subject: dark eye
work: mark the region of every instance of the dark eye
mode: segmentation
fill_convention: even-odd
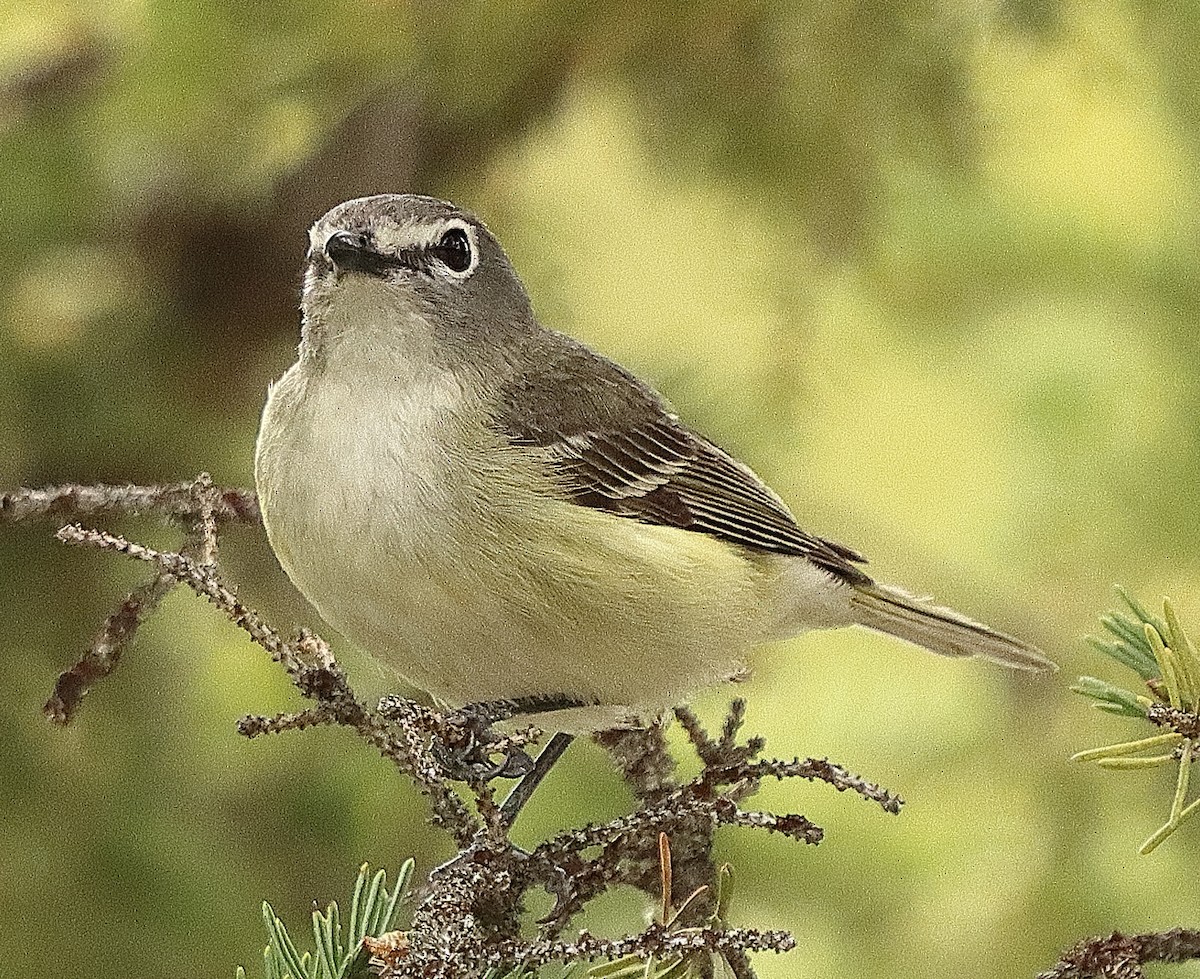
[[[464,229],[456,227],[448,230],[444,233],[436,245],[431,248],[432,255],[442,262],[452,271],[459,273],[465,272],[470,267],[472,259],[471,245],[469,237]]]

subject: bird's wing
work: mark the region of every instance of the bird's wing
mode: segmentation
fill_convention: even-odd
[[[541,449],[573,502],[644,522],[705,533],[753,550],[801,556],[848,583],[865,584],[871,580],[858,566],[866,559],[848,547],[807,533],[798,526],[788,508],[751,469],[682,424],[652,391],[623,369],[583,348],[574,355],[589,359],[589,371],[543,371],[522,376],[506,392],[504,402],[510,406],[498,423],[512,442]],[[561,393],[564,389],[572,393],[564,405]]]

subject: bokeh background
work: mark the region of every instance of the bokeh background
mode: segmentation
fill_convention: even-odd
[[[0,2],[0,485],[186,479],[206,469],[221,483],[249,485],[254,434],[266,387],[293,359],[305,227],[333,203],[368,192],[411,190],[452,197],[482,215],[509,249],[545,321],[585,339],[658,383],[686,418],[754,465],[792,504],[804,526],[863,548],[878,571],[1040,643],[1065,667],[1056,679],[1019,678],[986,664],[949,662],[859,631],[813,635],[764,650],[749,687],[750,723],[779,755],[828,755],[903,794],[909,805],[898,820],[819,786],[770,787],[763,802],[806,813],[829,830],[819,849],[728,831],[720,850],[738,872],[737,921],[796,930],[798,950],[757,964],[771,977],[1030,976],[1083,934],[1197,923],[1200,824],[1145,859],[1134,853],[1169,807],[1170,773],[1109,775],[1065,761],[1072,751],[1137,733],[1066,692],[1077,672],[1126,679],[1080,642],[1121,582],[1152,602],[1167,593],[1200,631],[1200,354],[1197,214],[1200,197],[1200,7],[1184,2],[853,2],[462,3],[167,0]],[[232,976],[235,962],[257,968],[262,898],[302,926],[312,901],[342,896],[362,860],[394,869],[411,853],[424,871],[450,854],[413,790],[342,731],[320,730],[249,742],[234,735],[236,717],[295,705],[284,677],[215,612],[184,593],[171,598],[69,731],[51,730],[38,713],[48,691],[141,568],[56,545],[41,525],[0,532],[0,972],[6,975]],[[519,826],[524,840],[623,811],[631,801],[598,748],[576,746]],[[228,535],[224,563],[246,597],[283,628],[316,621],[252,530]],[[599,932],[638,927],[645,905],[622,893],[603,901],[587,923]],[[363,689],[388,690],[390,680],[341,643],[340,654]],[[116,529],[167,544],[169,532],[133,521]],[[715,722],[728,693],[698,702]]]

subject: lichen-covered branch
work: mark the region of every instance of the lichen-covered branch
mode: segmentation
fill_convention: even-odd
[[[1157,726],[1169,729],[1183,738],[1189,739],[1200,740],[1200,713],[1159,703],[1153,703],[1146,709],[1146,717],[1149,722]]]
[[[109,518],[131,516],[154,516],[174,523],[187,524],[199,516],[203,505],[196,493],[196,483],[210,479],[205,473],[195,481],[153,486],[121,485],[83,485],[73,484],[36,488],[22,488],[0,495],[0,524],[52,519]],[[218,526],[233,523],[259,524],[261,520],[256,495],[252,490],[237,488],[220,488],[217,493],[213,514]]]
[[[1070,948],[1052,969],[1039,974],[1038,979],[1140,979],[1144,974],[1143,966],[1150,963],[1176,963],[1200,959],[1200,929],[1177,928],[1169,931],[1128,936],[1119,933],[1087,939]]]
[[[745,703],[736,700],[715,739],[687,708],[675,712],[703,766],[696,778],[680,782],[661,727],[598,734],[636,794],[637,810],[607,823],[566,831],[527,853],[513,844],[494,794],[492,757],[519,758],[539,733],[532,729],[502,735],[468,712],[442,712],[401,697],[389,697],[373,708],[359,699],[325,641],[309,630],[287,639],[238,597],[219,567],[219,536],[225,525],[259,520],[253,493],[216,488],[204,474],[193,482],[160,487],[72,486],[20,491],[0,496],[0,520],[151,514],[179,526],[183,539],[178,551],[160,550],[74,521],[56,531],[60,541],[121,555],[151,566],[151,577],[122,600],[80,662],[62,675],[47,711],[60,722],[70,719],[90,685],[111,672],[139,626],[173,587],[184,585],[219,609],[282,667],[310,707],[273,715],[247,715],[237,726],[247,738],[334,723],[350,728],[414,782],[431,803],[431,821],[453,835],[459,855],[433,873],[416,904],[409,930],[376,943],[382,979],[471,979],[495,969],[647,956],[679,966],[671,975],[708,975],[718,957],[738,979],[753,979],[750,951],[784,951],[795,943],[789,933],[730,928],[723,919],[719,873],[712,858],[713,834],[718,826],[736,826],[782,834],[810,845],[820,842],[824,831],[799,813],[776,814],[742,807],[766,778],[820,780],[898,813],[899,798],[823,759],[762,760],[763,738],[737,739],[745,718]],[[637,935],[607,940],[583,933],[567,939],[565,929],[593,898],[624,883],[661,898],[664,919]],[[555,906],[533,939],[520,935],[525,896],[538,887],[555,896]],[[671,889],[691,896],[669,915]],[[468,806],[453,787],[464,782],[474,803]],[[460,763],[468,749],[474,762]]]
[[[130,515],[153,514],[182,526],[186,535],[182,550],[204,565],[216,563],[217,537],[222,523],[260,521],[255,494],[246,490],[216,488],[207,473],[201,473],[195,481],[164,486],[88,486],[70,485],[40,489],[23,489],[0,496],[0,523],[73,515]],[[113,611],[87,649],[70,669],[61,673],[42,712],[53,722],[64,726],[73,719],[90,688],[114,670],[145,619],[173,589],[177,580],[167,571],[158,571],[142,584],[131,590]]]

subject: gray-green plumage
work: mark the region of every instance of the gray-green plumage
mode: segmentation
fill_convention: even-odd
[[[387,195],[348,202],[325,215],[313,228],[304,292],[304,335],[298,362],[271,391],[261,427],[255,471],[268,534],[289,576],[329,621],[410,681],[449,703],[565,695],[600,706],[551,721],[571,731],[642,721],[705,686],[738,675],[753,646],[809,629],[863,624],[948,655],[978,655],[1022,669],[1051,668],[1039,651],[960,615],[871,580],[854,550],[802,530],[784,503],[746,466],[679,421],[662,399],[635,376],[576,341],[539,326],[517,275],[495,239],[477,219],[446,202],[408,195]]]

